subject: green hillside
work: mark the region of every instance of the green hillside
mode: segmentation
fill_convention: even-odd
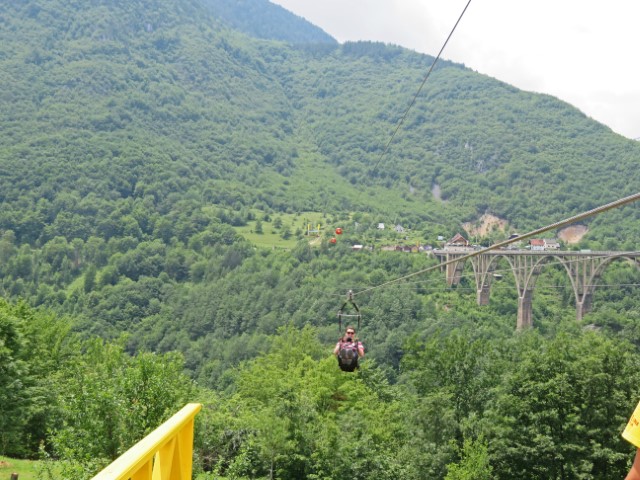
[[[256,38],[284,41],[288,43],[310,43],[337,44],[336,40],[316,26],[311,24],[283,8],[266,0],[205,0],[203,4],[211,9],[215,17],[227,23],[234,29]]]
[[[634,263],[613,262],[601,276],[590,313],[576,323],[573,290],[562,265],[547,265],[536,284],[531,331],[515,332],[518,298],[512,272],[503,269],[488,306],[478,307],[473,274],[466,270],[457,289],[448,288],[434,256],[381,250],[382,245],[437,245],[488,212],[508,224],[473,240],[485,244],[555,222],[639,191],[640,144],[620,137],[567,104],[549,96],[527,93],[449,61],[440,61],[386,154],[384,149],[434,59],[399,47],[369,42],[338,44],[314,27],[267,2],[176,0],[84,1],[28,0],[0,4],[0,309],[0,456],[49,459],[41,465],[43,478],[85,479],[189,400],[205,402],[196,440],[196,466],[201,478],[361,479],[621,478],[628,467],[631,450],[618,435],[638,397],[640,273]],[[574,248],[624,250],[638,249],[640,205],[632,205],[586,220],[587,234]],[[358,374],[342,374],[330,353],[339,334],[336,312],[352,289],[364,315],[360,331],[368,354]],[[403,226],[404,233],[378,229],[380,223]],[[304,233],[321,223],[323,235]],[[354,243],[376,248],[353,251]],[[344,231],[329,243],[337,226]]]
[[[192,2],[180,7],[159,2],[143,6],[73,6],[49,0],[44,8],[33,2],[4,6],[2,82],[11,86],[0,99],[3,125],[0,228],[13,231],[20,242],[43,244],[57,235],[85,240],[91,235],[112,236],[107,220],[133,201],[146,218],[131,224],[135,237],[156,236],[155,219],[170,213],[177,202],[193,202],[193,211],[208,204],[288,212],[306,210],[378,212],[399,217],[421,229],[440,222],[453,235],[463,221],[473,221],[486,211],[505,219],[517,230],[531,229],[638,191],[635,163],[640,145],[617,136],[568,105],[547,96],[524,93],[499,82],[445,62],[436,70],[387,155],[379,156],[433,58],[396,48],[370,43],[294,47],[253,40],[226,29],[207,10]],[[638,222],[621,222],[614,228],[636,239]],[[607,238],[603,231],[595,227],[590,234],[595,241]],[[437,185],[442,200],[435,200],[431,190]],[[592,178],[599,178],[599,188],[593,189]],[[623,216],[635,218],[635,209]]]

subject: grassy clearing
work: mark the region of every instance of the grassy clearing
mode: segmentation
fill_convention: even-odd
[[[9,479],[12,473],[17,473],[19,480],[38,480],[38,467],[39,461],[12,459],[4,456],[0,456],[0,480]]]
[[[319,224],[322,233],[325,229],[323,215],[317,212],[305,212],[293,214],[280,213],[267,216],[258,211],[255,220],[248,222],[246,226],[236,227],[236,231],[250,242],[258,247],[280,249],[292,249],[301,238],[307,238],[311,244],[317,243],[317,233],[307,234],[308,229],[317,230]]]
[[[294,247],[298,240],[292,232],[290,237],[286,239],[276,230],[272,229],[270,225],[263,221],[262,233],[256,233],[256,222],[250,222],[245,226],[236,228],[237,232],[254,245],[258,247],[281,249],[290,249]]]
[[[407,230],[400,232],[395,232],[395,225],[389,223],[383,231],[377,229],[377,224],[356,226],[351,216],[338,218],[334,215],[317,212],[303,212],[291,214],[281,213],[269,215],[259,211],[252,211],[255,219],[240,227],[235,227],[236,231],[254,245],[263,248],[288,250],[293,248],[300,239],[306,239],[313,247],[336,236],[334,232],[337,227],[341,227],[349,241],[354,244],[363,244],[376,248],[399,245],[410,246],[432,243],[425,240],[422,232]]]

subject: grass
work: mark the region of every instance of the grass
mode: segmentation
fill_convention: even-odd
[[[385,231],[379,231],[374,227],[369,226],[367,231],[356,232],[353,220],[345,217],[339,218],[335,215],[318,212],[277,213],[266,216],[264,212],[253,210],[255,220],[249,221],[245,226],[235,227],[236,232],[257,247],[273,249],[291,250],[301,238],[305,239],[313,246],[319,246],[323,241],[328,242],[331,238],[336,236],[334,232],[337,227],[341,227],[352,243],[359,243],[376,247],[391,245],[406,245],[411,246],[428,243],[424,239],[421,231],[407,231],[403,233],[395,233],[392,224],[388,224]],[[319,225],[320,235],[316,234]],[[313,231],[307,236],[308,229]]]
[[[19,480],[38,480],[38,467],[39,461],[31,460],[24,460],[14,459],[2,456],[0,456],[0,479],[4,480],[9,479],[12,473],[17,473]]]
[[[263,222],[263,233],[256,233],[255,228],[255,222],[250,222],[245,226],[236,228],[237,232],[254,245],[258,247],[282,249],[286,249],[288,250],[296,246],[297,240],[295,232],[291,232],[291,236],[285,240],[279,232],[272,228],[267,222]]]
[[[270,216],[269,220],[264,220],[264,214],[260,212],[255,216],[259,219],[248,222],[246,226],[236,227],[236,231],[254,245],[258,247],[281,249],[291,249],[295,247],[301,235],[309,239],[310,243],[316,243],[317,236],[313,235],[306,237],[307,228],[316,229],[319,223],[322,230],[327,230],[322,219],[322,214],[317,212],[304,212],[297,214],[290,214],[280,213]],[[257,227],[258,221],[261,226],[261,234]],[[289,235],[285,235],[287,231]]]

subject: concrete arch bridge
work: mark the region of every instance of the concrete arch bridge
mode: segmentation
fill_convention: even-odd
[[[542,251],[520,250],[490,250],[473,256],[473,250],[461,249],[452,250],[444,249],[433,251],[446,269],[446,280],[449,287],[459,284],[467,260],[471,262],[475,279],[478,305],[485,305],[489,304],[491,283],[499,260],[504,258],[511,267],[518,292],[517,328],[522,329],[532,326],[532,301],[535,284],[543,266],[550,263],[561,264],[570,278],[576,302],[576,316],[579,321],[590,311],[594,292],[597,286],[596,282],[607,266],[616,260],[624,260],[632,262],[635,266],[640,266],[640,252],[594,251]]]

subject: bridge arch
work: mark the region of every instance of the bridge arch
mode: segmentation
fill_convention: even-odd
[[[477,301],[478,305],[488,305],[492,278],[498,262],[502,259],[506,260],[512,271],[518,293],[518,305],[517,328],[521,329],[532,326],[532,301],[536,280],[544,264],[556,260],[554,255],[515,255],[511,252],[496,251],[491,254],[479,255],[470,259],[472,264],[476,283]]]
[[[625,259],[633,263],[636,267],[640,266],[640,252],[615,252],[611,251],[595,252],[579,252],[557,251],[551,252],[523,250],[491,250],[477,254],[471,254],[459,251],[449,251],[445,249],[433,252],[439,257],[447,260],[446,271],[447,284],[450,286],[459,284],[467,258],[471,261],[475,278],[478,305],[485,305],[489,303],[491,282],[497,263],[503,258],[507,261],[513,274],[518,292],[518,309],[517,328],[522,329],[532,326],[532,300],[535,284],[543,266],[551,262],[558,262],[563,265],[570,279],[576,303],[576,317],[579,321],[590,309],[596,282],[606,267],[616,260]]]
[[[568,275],[572,285],[576,306],[576,319],[581,320],[591,309],[592,305],[593,295],[597,287],[596,283],[606,268],[616,260],[626,260],[632,263],[633,265],[638,266],[638,258],[627,253],[621,253],[616,255],[592,257],[584,259],[568,255],[560,260]]]

